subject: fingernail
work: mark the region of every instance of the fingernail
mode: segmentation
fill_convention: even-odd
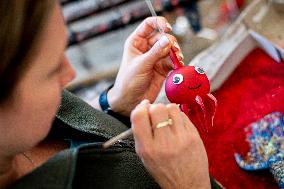
[[[169,30],[172,30],[172,27],[167,21],[166,26]]]
[[[164,35],[160,38],[159,43],[159,44],[162,48],[167,46],[170,42],[168,38]]]
[[[149,104],[150,103],[148,99],[143,99],[145,100],[142,100],[140,104],[144,105],[145,104]]]
[[[182,61],[179,62],[183,65],[184,65],[186,64]]]
[[[180,108],[179,104],[175,104],[175,105],[179,110]]]
[[[182,53],[180,52],[179,51],[179,55],[183,60],[184,58],[184,57]]]
[[[176,49],[181,50],[180,47],[177,42],[173,42],[175,43],[173,44],[175,48],[178,48]]]

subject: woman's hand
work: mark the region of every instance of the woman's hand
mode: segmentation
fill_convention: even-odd
[[[165,189],[168,188],[174,189],[193,188],[210,188],[210,182],[208,168],[208,162],[206,152],[201,139],[196,129],[184,113],[180,111],[179,107],[175,104],[171,104],[165,105],[161,104],[151,105],[148,100],[144,100],[135,108],[131,114],[132,127],[135,140],[135,148],[144,165],[149,172],[160,186]],[[163,127],[157,128],[158,123],[165,123]],[[168,119],[172,119],[172,124],[166,124]]]
[[[163,82],[168,73],[172,68],[172,64],[168,55],[171,47],[175,51],[179,60],[183,60],[183,56],[180,51],[180,48],[177,43],[175,38],[171,35],[167,34],[160,34],[158,31],[158,26],[166,32],[171,31],[171,27],[165,18],[161,17],[149,17],[142,22],[137,28],[128,38],[124,46],[124,51],[122,63],[113,88],[108,93],[109,104],[114,111],[124,115],[129,116],[131,112],[140,101],[144,99],[148,99],[152,102],[155,100],[161,88]]]

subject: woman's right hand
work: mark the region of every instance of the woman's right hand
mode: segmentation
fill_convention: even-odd
[[[160,104],[150,104],[148,100],[144,100],[135,108],[131,114],[132,127],[135,140],[135,148],[138,155],[146,168],[160,186],[165,189],[168,188],[172,189],[176,188],[180,189],[187,188],[210,188],[210,183],[208,167],[208,161],[205,149],[197,130],[184,113],[180,111],[179,107],[175,104],[170,104],[166,105]],[[169,124],[163,127],[157,128],[158,123],[166,123],[170,118],[173,124]]]

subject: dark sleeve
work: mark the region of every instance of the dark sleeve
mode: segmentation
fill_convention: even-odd
[[[105,113],[95,109],[76,96],[65,90],[64,90],[62,94],[62,98],[60,107],[52,126],[52,128],[49,134],[49,137],[53,137],[61,139],[88,140],[86,141],[92,140],[90,141],[100,142],[104,141],[117,135],[128,129],[128,127],[120,121],[109,115]]]
[[[113,117],[118,120],[124,124],[129,128],[131,127],[131,122],[129,117],[121,115],[117,113],[112,111],[108,111],[107,114]]]

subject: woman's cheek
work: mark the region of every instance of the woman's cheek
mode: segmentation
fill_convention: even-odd
[[[41,107],[39,107],[38,112],[41,112],[41,120],[37,120],[37,121],[41,121],[44,125],[42,125],[44,131],[42,132],[46,134],[49,132],[53,121],[58,110],[59,106],[61,102],[61,94],[62,90],[60,86],[60,84],[55,82],[55,84],[54,85],[50,85],[46,90],[41,96],[41,102],[38,103],[41,104]]]

